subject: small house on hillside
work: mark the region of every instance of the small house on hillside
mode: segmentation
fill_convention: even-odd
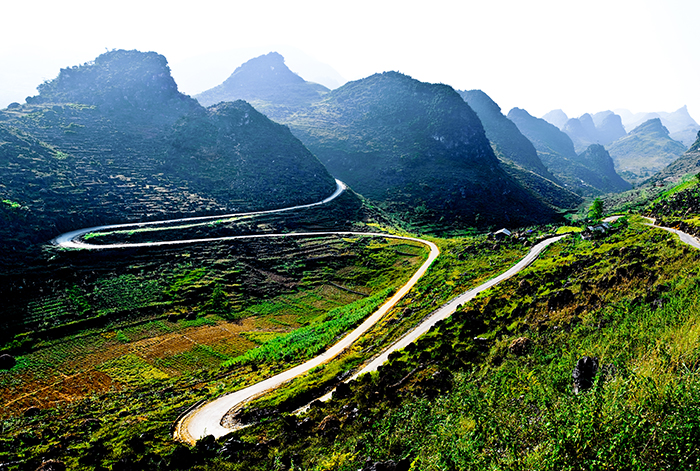
[[[508,229],[504,228],[501,229],[491,234],[491,237],[497,240],[503,240],[507,238],[511,237],[512,233]]]
[[[605,222],[592,226],[588,226],[587,229],[581,232],[581,237],[586,240],[589,240],[595,237],[601,236],[607,234],[610,229],[610,225]]]

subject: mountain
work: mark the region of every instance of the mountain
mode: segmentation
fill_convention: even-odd
[[[621,117],[615,113],[609,112],[603,117],[602,122],[598,123],[596,121],[596,128],[600,145],[607,145],[624,136],[627,134],[622,122]]]
[[[603,193],[623,191],[630,188],[629,184],[620,178],[611,165],[602,165],[600,160],[605,158],[598,149],[594,147],[597,158],[591,160],[586,150],[580,157],[576,152],[571,138],[555,126],[542,119],[535,118],[526,111],[515,107],[509,112],[508,116],[518,127],[521,132],[532,142],[545,166],[569,189],[583,196],[595,196]]]
[[[476,113],[483,125],[487,136],[493,145],[496,155],[513,162],[546,178],[552,179],[554,178],[542,163],[532,143],[518,130],[517,126],[502,113],[500,108],[487,94],[480,90],[473,90],[469,91],[457,91]]]
[[[322,85],[306,81],[287,67],[282,56],[274,51],[248,61],[236,69],[231,76],[221,84],[194,97],[203,105],[208,106],[225,101],[245,100],[272,119],[280,122],[299,109],[307,107],[312,103],[322,98],[330,90]]]
[[[544,115],[542,119],[554,125],[560,129],[564,127],[569,119],[567,115],[560,109],[556,109],[558,110],[553,110]]]
[[[671,138],[684,144],[689,147],[694,143],[696,134],[700,129],[700,125],[690,116],[686,105],[673,112],[650,112],[632,113],[626,109],[615,110],[622,118],[623,123],[627,130],[631,130],[652,119],[659,118],[661,122],[668,130]]]
[[[285,62],[290,69],[307,80],[323,85],[330,89],[335,89],[347,81],[328,64],[321,62],[298,49],[281,44],[272,46],[252,46],[197,54],[171,63],[172,74],[178,84],[180,90],[187,94],[194,95],[221,83],[230,76],[233,69],[251,58],[273,51],[277,51],[285,57]]]
[[[587,147],[591,144],[596,142],[596,132],[595,125],[592,118],[589,114],[585,114],[578,118],[573,118],[569,119],[561,130],[567,134],[571,139],[577,152],[579,152]]]
[[[19,205],[27,226],[20,236],[29,244],[39,237],[45,242],[60,232],[96,224],[167,218],[280,207],[319,201],[334,192],[335,182],[323,166],[285,126],[274,123],[245,102],[228,103],[205,109],[193,99],[178,92],[164,57],[154,52],[120,51],[107,52],[90,63],[61,70],[57,78],[38,87],[39,95],[1,111],[2,139],[0,143],[0,197]],[[42,228],[39,236],[35,236],[37,226]]]
[[[663,125],[660,118],[655,118],[647,121],[633,130],[626,136],[609,145],[608,149],[618,171],[626,180],[635,183],[643,181],[670,164],[683,154],[687,148],[683,143],[674,140],[670,137],[668,129]]]
[[[358,192],[406,220],[440,230],[473,226],[504,225],[515,226],[553,219],[554,212],[515,182],[502,170],[485,134],[479,118],[464,100],[449,86],[420,82],[398,72],[387,72],[349,83],[329,93],[307,110],[298,112],[287,123],[293,131],[326,166],[333,175],[348,183]]]
[[[616,172],[613,160],[604,146],[597,144],[591,144],[586,150],[577,156],[578,161],[582,163],[587,168],[594,171],[596,175],[600,176],[600,179],[596,186],[607,192],[617,192],[629,189],[627,182],[619,176]]]
[[[648,184],[665,183],[675,183],[679,181],[689,174],[696,175],[700,173],[700,131],[698,131],[695,142],[682,156],[653,176],[647,182]]]
[[[500,108],[487,94],[480,90],[457,91],[476,113],[480,120],[497,157],[504,163],[504,169],[522,185],[532,191],[549,204],[563,208],[572,208],[581,203],[581,198],[563,187],[544,165],[541,161],[534,146],[518,129],[516,125],[503,114]]]
[[[626,131],[622,125],[621,117],[611,112],[597,113],[595,117],[587,113],[578,118],[569,119],[562,129],[567,135],[571,138],[577,152],[581,152],[592,144],[597,144],[606,145],[626,135]]]

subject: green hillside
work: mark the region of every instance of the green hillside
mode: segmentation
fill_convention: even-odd
[[[62,70],[57,78],[39,86],[40,94],[24,104],[0,112],[2,139],[0,147],[2,199],[19,203],[28,216],[24,227],[3,228],[2,244],[15,244],[15,250],[23,250],[39,241],[45,242],[61,232],[90,225],[282,207],[319,201],[331,194],[337,185],[319,161],[283,126],[274,123],[247,104],[239,102],[206,109],[189,97],[178,92],[164,58],[158,54],[133,51],[112,51],[102,55],[93,62]]]
[[[304,469],[606,469],[681,469],[695,463],[694,451],[700,432],[700,384],[697,377],[700,307],[697,301],[699,252],[681,244],[671,234],[644,226],[638,217],[617,222],[611,232],[592,242],[572,236],[554,246],[527,271],[477,299],[440,324],[417,343],[391,356],[387,365],[339,390],[328,403],[316,404],[301,416],[276,410],[266,421],[231,434],[207,451],[202,440],[192,461],[229,469],[267,469],[277,462]],[[595,359],[597,371],[589,385],[576,394],[571,371],[584,355]]]
[[[662,184],[679,182],[683,177],[690,174],[694,175],[700,172],[700,131],[699,131],[695,142],[683,155],[649,179],[646,183],[653,184],[659,183]]]
[[[618,171],[628,182],[638,183],[650,177],[675,161],[687,150],[687,146],[670,138],[668,129],[664,127],[659,118],[655,118],[647,121],[637,127],[626,136],[612,143],[607,147]]]

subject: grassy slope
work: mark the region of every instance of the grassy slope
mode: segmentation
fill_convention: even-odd
[[[620,220],[611,234],[591,242],[572,237],[550,248],[546,254],[520,275],[485,293],[403,352],[392,355],[389,364],[345,388],[328,404],[315,406],[303,417],[283,413],[305,402],[309,391],[321,391],[342,377],[363,358],[397,338],[426,313],[453,295],[503,270],[525,252],[522,246],[468,238],[439,241],[443,254],[416,290],[383,322],[339,360],[257,403],[267,420],[235,434],[224,444],[203,439],[194,449],[171,443],[168,428],[178,413],[200,398],[212,397],[224,389],[242,387],[285,366],[280,362],[249,364],[232,376],[216,369],[223,352],[203,343],[175,362],[150,363],[129,348],[117,359],[102,362],[92,379],[104,389],[71,404],[55,406],[32,417],[15,416],[0,423],[5,436],[0,442],[3,459],[37,463],[40,457],[58,457],[77,469],[94,469],[96,462],[113,469],[244,469],[360,469],[367,458],[377,462],[396,460],[417,469],[612,469],[693,468],[698,460],[694,445],[700,437],[700,382],[698,378],[700,324],[698,252],[681,245],[668,233],[643,226],[638,218]],[[205,317],[198,320],[153,323],[103,331],[103,343],[89,342],[94,349],[111,341],[112,348],[170,334],[164,328],[183,323],[178,329],[214,329],[217,317]],[[596,356],[603,367],[592,389],[576,396],[571,390],[571,369],[582,355]],[[239,338],[249,342],[262,342],[278,336],[274,329],[257,327]],[[264,303],[267,315],[297,302],[287,294]],[[284,277],[296,269],[283,259],[277,262]],[[184,285],[197,287],[198,274],[192,272]],[[197,358],[188,373],[172,373],[190,362]],[[8,388],[18,387],[22,377],[9,378]],[[392,258],[412,249],[404,246],[394,249]],[[667,198],[696,189],[691,184]],[[362,271],[369,281],[377,266]],[[65,342],[46,343],[47,351]],[[677,203],[669,203],[669,211],[680,211]],[[247,416],[257,416],[252,406]],[[19,367],[33,367],[24,360]]]
[[[91,469],[100,462],[109,467],[121,459],[143,462],[145,469],[165,469],[171,464],[188,463],[180,456],[190,454],[171,441],[169,427],[179,413],[198,400],[210,397],[223,391],[241,387],[301,360],[300,356],[249,363],[230,370],[217,370],[218,364],[255,344],[272,339],[290,328],[322,320],[323,316],[308,311],[310,303],[317,306],[320,295],[328,308],[345,294],[345,302],[361,298],[349,291],[373,293],[395,284],[420,262],[420,248],[400,241],[388,242],[383,249],[374,242],[352,249],[363,251],[362,255],[345,261],[348,267],[329,271],[323,263],[310,272],[304,266],[324,258],[324,251],[337,255],[335,247],[340,241],[319,240],[308,247],[286,248],[280,252],[278,244],[269,247],[276,255],[270,259],[250,252],[248,260],[267,260],[275,266],[262,270],[270,287],[246,304],[245,315],[258,314],[237,324],[227,323],[221,313],[203,312],[194,320],[168,317],[153,319],[147,318],[145,323],[117,324],[63,339],[43,341],[20,359],[19,369],[2,375],[3,385],[11,390],[26,387],[32,375],[37,385],[44,378],[42,394],[34,396],[36,406],[43,396],[48,407],[34,417],[17,415],[32,403],[26,401],[1,423],[4,434],[0,447],[2,460],[36,464],[41,457],[56,457],[68,463],[72,469]],[[430,282],[404,301],[402,309],[374,329],[342,360],[346,363],[329,367],[327,371],[342,372],[383,345],[392,341],[446,297],[493,275],[522,255],[525,249],[519,245],[494,246],[482,238],[440,242],[447,255],[429,274]],[[194,309],[215,308],[210,301],[213,296],[212,280],[224,275],[228,300],[238,306],[243,300],[228,290],[237,286],[232,277],[225,275],[229,248],[220,247],[196,255],[196,260],[211,258],[216,261],[200,272],[196,265],[180,275],[170,278],[171,287],[179,292],[199,292],[204,295],[199,303],[187,303]],[[82,365],[94,365],[89,376],[95,380],[92,385],[79,375],[77,357]],[[285,288],[294,278],[293,272],[303,274],[299,291]],[[178,350],[178,340],[185,337],[197,340],[196,345]],[[213,335],[218,329],[232,330],[226,341]],[[63,370],[69,376],[57,382],[50,379]],[[194,262],[195,251],[183,250],[182,255]],[[307,261],[300,265],[292,261],[304,253]],[[234,273],[260,272],[252,266]],[[62,398],[51,403],[51,391]],[[162,273],[153,272],[152,277],[162,280]],[[173,314],[187,313],[173,306]],[[67,394],[73,394],[75,400],[66,402]],[[338,289],[329,281],[347,289]],[[329,299],[328,288],[334,293]]]
[[[572,238],[552,249],[522,275],[504,283],[443,324],[374,375],[353,384],[344,396],[299,418],[291,416],[237,433],[240,442],[229,460],[217,459],[222,469],[272,469],[275,462],[292,463],[305,469],[358,469],[367,457],[378,461],[407,459],[415,469],[612,469],[693,468],[698,458],[695,444],[700,436],[700,381],[697,376],[700,309],[695,294],[700,284],[699,253],[682,245],[667,233],[642,226],[639,219],[619,222],[617,232],[594,242]],[[591,390],[577,395],[572,393],[571,372],[576,360],[584,355],[596,356],[603,368]],[[522,349],[517,349],[517,338],[527,338]],[[252,449],[246,443],[264,443]]]
[[[93,307],[147,301],[143,291],[151,283],[159,284],[158,293],[165,294],[161,314],[134,311],[133,306],[116,306],[122,314],[106,326],[73,331],[56,339],[34,336],[32,343],[24,345],[12,371],[0,373],[0,387],[3,391],[1,461],[23,460],[22,466],[36,467],[41,457],[61,457],[75,465],[78,457],[84,457],[96,442],[121,455],[125,440],[149,429],[167,447],[171,445],[168,428],[179,412],[201,398],[211,397],[226,388],[237,388],[308,356],[308,352],[281,352],[284,358],[259,358],[242,366],[221,368],[222,362],[235,358],[258,346],[305,326],[316,326],[314,345],[321,348],[333,341],[338,329],[323,339],[329,317],[344,318],[353,306],[359,308],[380,301],[396,285],[406,280],[426,256],[422,247],[395,241],[385,242],[380,239],[339,239],[334,237],[307,240],[240,243],[238,249],[224,245],[183,248],[172,251],[151,250],[150,259],[161,270],[140,270],[140,258],[120,269],[127,274],[102,273],[79,286],[79,294],[90,297]],[[22,416],[29,406],[42,409],[37,417]],[[59,284],[45,298],[66,293]],[[80,425],[87,418],[95,419],[85,428]],[[86,266],[83,273],[95,270],[96,266]],[[133,277],[138,283],[126,284]]]

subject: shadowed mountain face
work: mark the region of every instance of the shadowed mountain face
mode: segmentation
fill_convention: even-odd
[[[245,100],[272,119],[279,121],[290,115],[300,108],[308,107],[312,102],[317,101],[330,90],[325,87],[315,83],[308,82],[293,72],[285,65],[284,58],[275,51],[248,61],[236,69],[232,75],[221,84],[196,96],[197,100],[204,106],[208,106],[225,101]]]
[[[458,92],[477,114],[483,125],[484,129],[497,157],[504,163],[504,169],[522,185],[552,206],[563,208],[573,208],[582,202],[581,198],[561,186],[560,182],[550,173],[541,161],[533,144],[518,130],[517,126],[502,113],[500,107],[483,92],[479,90]]]
[[[512,225],[529,224],[535,221],[551,220],[553,212],[506,175],[500,167],[476,114],[453,89],[447,86],[423,83],[396,72],[388,72],[352,82],[328,93],[325,98],[307,110],[300,111],[287,122],[295,133],[335,176],[349,183],[356,191],[378,202],[391,211],[416,223],[433,224],[437,229],[456,228],[465,225],[507,224]]]
[[[0,123],[3,127],[0,149],[1,198],[19,204],[24,214],[26,242],[34,242],[33,226],[41,226],[44,241],[60,232],[95,224],[172,218],[242,210],[268,209],[318,201],[333,193],[335,182],[323,166],[286,127],[274,123],[244,102],[229,103],[206,110],[193,99],[178,92],[164,58],[158,54],[133,51],[112,51],[85,65],[62,70],[56,79],[39,87],[40,94],[24,104],[0,112]]]
[[[497,155],[507,159],[546,178],[554,178],[542,163],[532,143],[518,130],[517,126],[502,113],[500,107],[483,92],[479,90],[458,91],[463,98],[477,114],[483,125],[487,136],[494,146]]]
[[[643,181],[672,163],[686,151],[686,146],[670,137],[669,132],[663,125],[659,118],[654,118],[640,125],[624,137],[611,144],[608,148],[618,171],[626,180],[635,183]]]
[[[612,166],[612,161],[607,164],[602,164],[606,157],[600,153],[599,145],[594,147],[596,158],[590,158],[587,150],[581,156],[577,155],[571,138],[555,126],[542,119],[535,118],[522,109],[515,108],[509,112],[508,116],[518,127],[523,134],[533,143],[542,161],[549,170],[572,191],[584,196],[593,196],[608,192],[623,191],[631,187],[628,183],[621,179]]]

